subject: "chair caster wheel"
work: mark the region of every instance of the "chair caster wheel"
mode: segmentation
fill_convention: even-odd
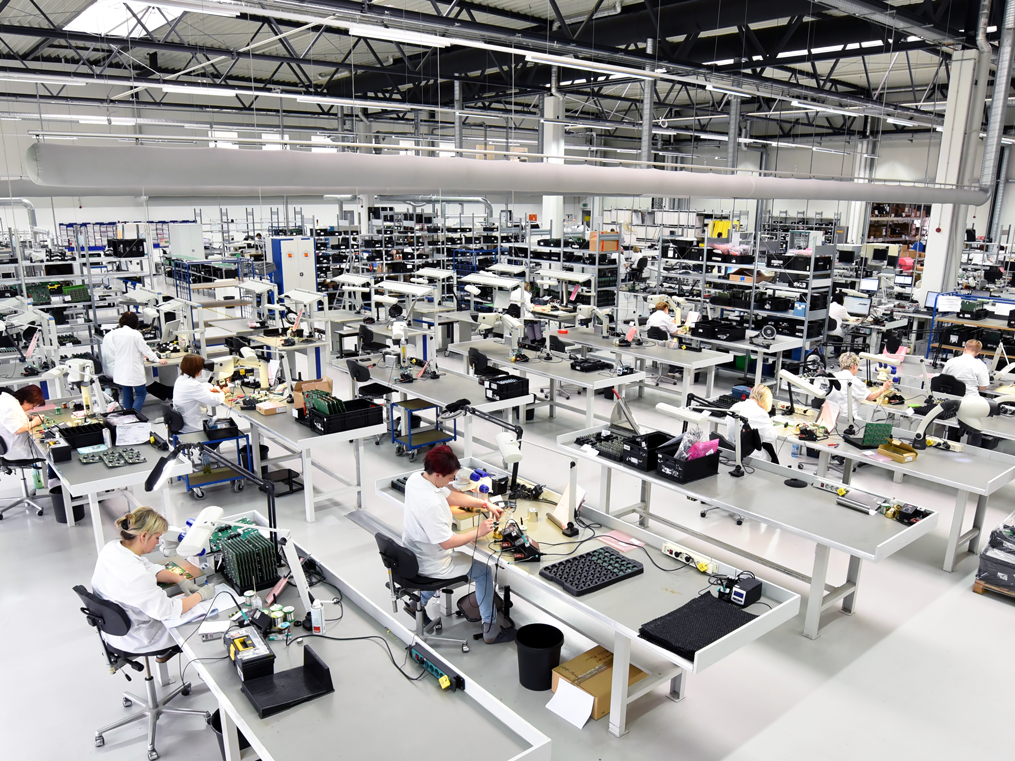
[[[701,511],[700,513],[700,517],[704,518],[707,514],[706,511]]]
[[[148,761],[156,761],[159,757],[159,753],[155,750],[149,750],[147,754]]]
[[[3,520],[3,515],[4,514],[0,513],[0,520]]]
[[[380,441],[376,441],[374,442],[375,446],[379,446],[381,442]]]
[[[735,524],[739,526],[743,524],[743,520],[737,520]]]
[[[434,631],[437,632],[441,632],[443,627],[442,628],[442,623],[438,623],[434,625]]]
[[[462,653],[466,653],[470,652],[470,647],[466,644],[462,646]]]
[[[128,708],[129,708],[133,705],[133,701],[130,699],[126,697],[125,696],[122,700],[123,707]]]
[[[190,696],[192,689],[192,685],[188,682],[181,691],[182,696]]]
[[[245,482],[241,480],[237,480],[232,482],[232,489],[234,493],[242,492],[245,486]]]
[[[95,747],[104,747],[104,737],[101,735],[96,735],[94,739]]]
[[[198,500],[202,500],[206,497],[204,490],[200,488],[194,488],[191,492],[194,499]]]
[[[36,515],[38,516],[42,516],[44,514],[44,510],[41,508],[36,511]]]

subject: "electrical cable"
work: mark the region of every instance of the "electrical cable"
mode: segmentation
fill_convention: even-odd
[[[305,639],[322,639],[341,642],[374,640],[379,641],[385,648],[392,664],[401,675],[411,682],[418,681],[429,673],[424,667],[419,675],[412,677],[404,671],[403,667],[408,660],[408,646],[406,650],[406,659],[400,667],[395,660],[390,645],[386,639],[379,635],[368,635],[352,637],[338,637],[316,634],[304,634],[297,637],[288,635],[284,646],[288,647]]]

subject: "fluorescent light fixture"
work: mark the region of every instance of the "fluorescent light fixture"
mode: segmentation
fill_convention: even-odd
[[[740,92],[708,84],[706,87],[707,91],[715,92],[736,97],[750,97],[749,93]]]
[[[75,140],[79,138],[72,136],[50,135],[46,135],[44,139],[53,140]]]
[[[913,122],[908,121],[900,119],[890,117],[885,120],[890,124],[902,126],[920,126]]]
[[[215,97],[232,97],[243,94],[259,94],[252,91],[241,91],[236,89],[185,85],[161,84],[157,86],[163,91],[167,93],[180,94],[205,95]],[[262,93],[266,95],[270,95],[273,93]]]
[[[308,96],[296,96],[297,103],[331,105],[392,110],[412,110],[416,109],[433,110],[447,110],[424,105],[411,104],[383,101],[364,101],[352,99]]]
[[[648,71],[564,56],[560,56],[537,53],[528,53],[525,57],[526,61],[533,63],[565,67],[580,70],[623,75],[636,78],[649,79],[660,79],[661,75],[653,71]]]
[[[451,43],[447,39],[433,35],[418,32],[387,28],[378,26],[350,24],[347,29],[350,36],[409,44],[420,47],[443,48],[449,47]]]
[[[812,152],[817,152],[833,154],[838,155],[848,155],[847,152],[831,149],[824,148],[816,146],[812,146]]]
[[[0,117],[0,121],[10,121],[12,122],[21,121],[21,117]]]
[[[45,84],[61,86],[83,86],[87,84],[87,81],[82,81],[73,77],[49,76],[38,74],[22,74],[5,72],[0,74],[0,81],[5,81],[38,84]]]
[[[820,105],[810,104],[798,101],[792,101],[791,105],[795,107],[810,111],[816,111],[835,114],[844,116],[853,117],[863,115],[853,112],[836,109]]]

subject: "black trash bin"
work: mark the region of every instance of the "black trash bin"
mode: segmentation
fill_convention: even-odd
[[[241,446],[239,453],[240,464],[245,468],[252,471],[252,463],[248,465],[248,447]],[[269,447],[265,444],[259,444],[259,450],[260,458],[262,462],[268,458],[269,454]],[[261,474],[262,478],[268,474],[269,466],[261,464]]]
[[[539,691],[549,690],[552,685],[552,670],[559,665],[561,651],[564,640],[563,633],[555,627],[547,624],[530,624],[522,627],[517,631],[516,640],[519,668],[519,679],[522,686],[530,690]]]
[[[225,761],[224,739],[222,732],[220,711],[216,709],[207,722],[216,735],[220,751],[223,761]],[[239,747],[241,751],[251,746],[242,733],[237,730]]]
[[[63,524],[67,524],[66,504],[70,497],[65,497],[63,493],[62,486],[53,486],[49,490],[52,501],[52,507],[56,521]],[[85,515],[84,504],[78,504],[73,506],[73,516],[76,523],[82,521]]]

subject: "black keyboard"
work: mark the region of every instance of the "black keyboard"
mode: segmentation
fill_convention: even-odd
[[[584,554],[568,558],[540,569],[540,575],[558,584],[568,593],[573,596],[581,596],[599,590],[623,580],[644,573],[644,567],[640,562],[631,559],[611,547],[601,547]]]

